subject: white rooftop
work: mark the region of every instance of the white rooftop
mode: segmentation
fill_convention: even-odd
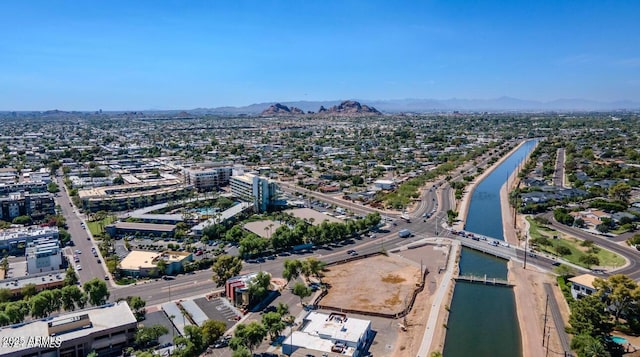
[[[360,338],[367,330],[371,321],[347,317],[342,314],[327,314],[315,312],[310,312],[305,318],[306,324],[303,331],[310,334],[327,337],[333,340],[354,342],[357,342]]]

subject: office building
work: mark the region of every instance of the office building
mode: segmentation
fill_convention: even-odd
[[[253,203],[255,211],[259,213],[267,211],[276,203],[278,186],[274,181],[249,173],[245,173],[241,175],[232,176],[230,180],[231,192],[237,197],[242,200]]]
[[[20,342],[13,346],[3,343],[0,347],[0,356],[7,357],[34,357],[38,356],[57,357],[83,357],[94,351],[100,356],[114,357],[122,355],[124,349],[133,344],[137,325],[137,321],[126,301],[117,303],[70,313],[56,317],[43,319],[5,327],[0,330],[0,338],[4,341],[13,341]]]
[[[26,251],[27,269],[27,273],[32,274],[58,270],[63,268],[63,257],[58,238],[46,237],[33,240],[27,243]]]

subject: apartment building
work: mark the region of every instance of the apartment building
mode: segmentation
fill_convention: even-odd
[[[49,193],[35,193],[35,194],[20,192],[9,193],[8,197],[0,197],[0,220],[11,222],[15,218],[19,216],[26,215],[30,216],[38,214],[44,215],[51,214],[55,214],[55,204],[53,194]]]
[[[274,181],[261,177],[251,173],[244,173],[244,174],[231,177],[230,182],[231,192],[240,199],[254,204],[254,209],[258,212],[264,212],[274,205],[277,198],[278,185]]]
[[[201,192],[215,190],[222,186],[228,185],[232,172],[232,166],[220,166],[218,167],[194,167],[189,169],[185,169],[184,172],[185,182]]]
[[[63,255],[57,238],[49,237],[42,238],[39,238],[27,243],[26,251],[27,271],[30,274],[40,273],[62,269],[63,259]]]

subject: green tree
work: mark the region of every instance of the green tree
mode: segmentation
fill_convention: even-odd
[[[560,276],[561,276],[566,279],[567,278],[572,277],[576,275],[576,269],[570,266],[565,264],[561,264],[555,268],[555,272]]]
[[[163,335],[168,333],[168,329],[162,325],[157,324],[149,327],[142,327],[137,329],[135,336],[135,344],[142,348],[146,348],[153,345],[157,343],[159,337]]]
[[[94,278],[86,282],[85,282],[83,286],[84,290],[88,296],[88,300],[92,305],[97,306],[105,304],[110,295],[107,286],[105,282],[97,278]]]
[[[284,263],[284,269],[282,274],[283,278],[287,280],[287,283],[291,281],[296,279],[300,274],[302,267],[302,263],[298,260],[285,259],[283,265]]]
[[[258,346],[267,335],[267,330],[261,323],[254,321],[248,324],[237,324],[234,336],[231,340],[229,345],[234,352],[242,347],[248,348],[251,353]]]
[[[312,292],[312,290],[302,282],[296,282],[293,287],[292,290],[293,295],[294,295],[298,296],[300,300],[300,304],[302,305],[302,300],[307,297],[311,296]]]
[[[251,352],[247,347],[243,346],[239,346],[237,349],[233,350],[232,355],[232,357],[252,357],[253,354]]]
[[[39,294],[34,296],[29,299],[30,313],[34,318],[42,318],[47,317],[50,313],[50,302],[48,298],[43,295]]]
[[[9,302],[12,296],[11,290],[7,288],[0,288],[0,303]]]
[[[129,296],[125,299],[132,310],[138,321],[140,321],[144,319],[146,311],[145,309],[146,305],[146,301],[141,298],[142,297],[136,296]]]
[[[632,187],[628,184],[623,182],[619,182],[611,187],[609,190],[609,195],[612,199],[626,203],[628,203],[630,199]]]
[[[573,302],[571,308],[571,314],[569,318],[569,322],[571,326],[571,330],[574,335],[584,334],[596,337],[602,337],[607,335],[612,331],[613,327],[609,315],[606,311],[606,304],[596,295],[589,295]]]
[[[8,318],[11,324],[19,323],[24,321],[25,316],[30,313],[30,306],[28,302],[23,300],[7,303],[5,304],[4,312]]]
[[[308,277],[315,277],[321,282],[322,274],[327,264],[313,257],[310,257],[302,261],[301,273]]]
[[[160,257],[157,261],[156,263],[156,267],[159,275],[165,275],[166,273],[167,268],[167,264],[165,260]]]
[[[203,349],[205,340],[200,327],[195,325],[184,326],[185,336],[192,343],[193,343],[196,350],[199,351]]]
[[[27,284],[21,289],[21,293],[25,300],[27,300],[31,297],[35,296],[37,293],[37,288],[35,284],[31,283],[28,284]]]
[[[629,312],[631,307],[640,301],[640,287],[635,281],[623,274],[616,274],[605,279],[595,278],[593,285],[598,291],[598,295],[610,304],[614,306],[613,312],[615,317],[616,322],[618,322],[621,315]]]
[[[610,355],[606,350],[601,342],[596,338],[587,334],[581,334],[573,337],[570,346],[572,350],[576,351],[579,357],[609,357]]]
[[[61,290],[62,309],[63,307],[67,311],[72,311],[76,309],[76,304],[81,305],[79,302],[83,299],[86,301],[86,296],[82,290],[76,285],[66,285]]]
[[[66,270],[65,274],[64,283],[65,286],[70,286],[75,285],[77,284],[79,280],[75,270],[73,267],[69,266]]]
[[[213,274],[212,279],[216,283],[218,287],[223,286],[228,279],[235,276],[239,274],[242,269],[242,262],[240,258],[234,256],[226,255],[220,255],[213,264],[212,267]]]
[[[265,327],[271,339],[271,340],[275,340],[285,328],[285,324],[282,320],[282,316],[277,312],[269,312],[262,315],[262,323]]]
[[[271,283],[271,277],[269,273],[261,271],[254,277],[250,283],[248,288],[250,296],[253,301],[259,301],[263,299],[267,295],[269,287]]]
[[[59,188],[59,186],[54,182],[50,182],[47,186],[47,191],[50,193],[55,193],[60,191]]]
[[[208,320],[203,323],[201,328],[203,337],[206,345],[212,344],[222,336],[226,330],[226,326],[224,322],[215,320]]]

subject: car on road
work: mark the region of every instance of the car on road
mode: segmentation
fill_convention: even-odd
[[[75,250],[76,255],[77,254],[81,254],[82,253],[81,250],[77,250],[79,249]]]
[[[347,254],[352,254],[356,252],[355,250],[351,249],[347,251]]]
[[[110,280],[110,277],[107,275],[105,275],[104,278],[104,280]]]
[[[82,266],[79,264],[77,265],[76,266],[76,270],[82,270]]]
[[[89,241],[90,241],[90,237],[85,238]]]
[[[97,259],[97,263],[100,264],[101,264],[101,260],[99,259]]]
[[[215,342],[214,341],[213,347],[216,348],[223,348],[228,346],[228,340],[222,339]]]

